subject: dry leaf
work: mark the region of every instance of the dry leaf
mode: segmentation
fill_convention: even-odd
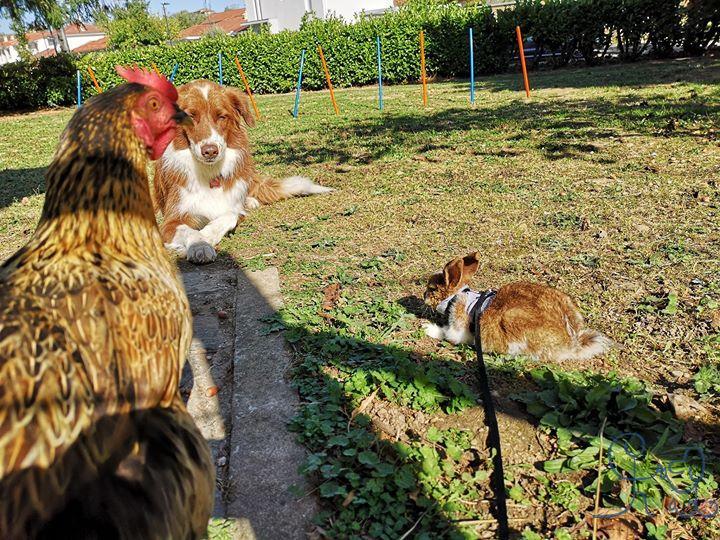
[[[598,517],[597,538],[608,540],[635,540],[643,538],[644,527],[642,522],[633,514],[629,510],[618,516],[606,518]],[[586,518],[586,522],[592,531],[594,520],[592,514],[588,514]],[[618,513],[620,510],[606,510],[599,513],[611,516]]]
[[[333,310],[337,304],[340,298],[340,294],[341,286],[339,283],[332,283],[323,289],[324,297],[322,304],[322,310],[320,313],[321,316],[326,317],[328,316],[327,312],[329,312]]]
[[[707,409],[702,405],[692,398],[683,394],[671,393],[668,396],[676,417],[680,420],[683,421],[691,420],[697,416],[707,414]]]
[[[364,412],[375,397],[378,392],[377,387],[374,391],[363,399],[358,407],[352,412],[351,417],[351,422],[358,414],[362,414]]]
[[[342,504],[343,507],[345,508],[354,500],[355,496],[355,490],[351,490],[345,498]]]

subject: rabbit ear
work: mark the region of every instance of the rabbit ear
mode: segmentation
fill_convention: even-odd
[[[478,269],[479,265],[479,252],[473,252],[463,257],[462,282],[464,283],[470,280],[474,276]]]
[[[445,265],[443,270],[445,285],[452,288],[456,287],[460,284],[463,274],[463,260],[459,258],[456,258]]]

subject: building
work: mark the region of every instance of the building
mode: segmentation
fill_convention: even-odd
[[[106,50],[108,46],[108,37],[102,37],[102,38],[92,41],[86,43],[72,50],[77,53],[86,53],[98,51]]]
[[[65,37],[71,51],[86,52],[78,49],[87,48],[91,42],[99,42],[105,38],[105,33],[98,27],[92,24],[71,24],[64,28]],[[26,33],[26,37],[31,54],[37,57],[53,56],[62,49],[60,32],[44,30]],[[16,61],[20,58],[17,37],[13,35],[1,35],[0,40],[0,65]],[[101,50],[96,48],[87,50]]]
[[[221,12],[210,13],[205,21],[181,31],[180,35],[180,39],[185,40],[196,40],[208,34],[216,33],[222,33],[233,36],[244,30],[248,27],[246,17],[246,9],[232,9]]]
[[[373,15],[380,14],[394,7],[394,0],[246,0],[247,17],[250,24],[261,22],[268,23],[272,32],[278,32],[284,30],[298,30],[303,17],[307,13],[314,13],[317,18],[324,19],[334,14],[341,17],[348,22],[352,22],[359,14],[363,12]]]
[[[16,37],[13,35],[2,34],[4,35],[0,35],[0,65],[10,63],[16,61],[19,57],[18,52],[16,47],[18,44]]]

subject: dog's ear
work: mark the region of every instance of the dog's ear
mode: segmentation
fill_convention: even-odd
[[[231,101],[233,107],[241,116],[249,127],[255,127],[255,120],[249,105],[249,100],[243,91],[234,87],[224,87],[224,91]]]
[[[479,252],[473,252],[463,257],[462,282],[463,284],[469,282],[471,278],[475,275],[478,269],[479,265]]]
[[[446,287],[455,288],[460,284],[463,274],[463,260],[460,258],[456,258],[446,264],[443,270],[444,279]]]

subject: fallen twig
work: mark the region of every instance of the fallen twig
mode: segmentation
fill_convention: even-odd
[[[399,539],[400,540],[405,540],[412,532],[418,525],[422,519],[434,506],[434,505],[425,510],[412,526],[409,530],[404,533]]]

